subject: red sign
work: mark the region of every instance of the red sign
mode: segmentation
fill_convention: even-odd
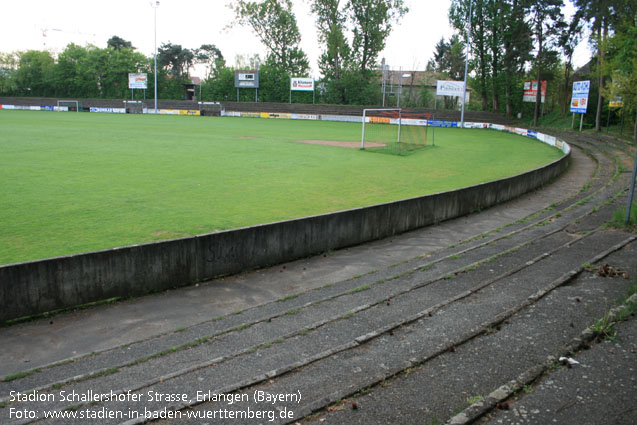
[[[523,102],[536,102],[538,84],[536,79],[532,81],[525,81],[524,83]],[[544,103],[545,101],[547,86],[547,81],[543,80],[541,83],[541,102]]]

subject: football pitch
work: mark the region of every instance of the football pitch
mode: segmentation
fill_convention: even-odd
[[[182,237],[360,207],[459,188],[514,175],[546,164],[561,157],[561,151],[529,138],[507,133],[488,130],[435,129],[435,145],[407,156],[386,155],[324,144],[298,143],[303,140],[361,142],[361,125],[356,123],[263,119],[16,111],[0,110],[0,264],[4,264]]]

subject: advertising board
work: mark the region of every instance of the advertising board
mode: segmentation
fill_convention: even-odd
[[[147,89],[147,73],[129,73],[128,75],[129,85],[129,89]]]
[[[574,113],[578,113],[585,114],[587,110],[588,98],[590,87],[590,81],[577,81],[573,83],[573,85],[570,112]]]
[[[292,77],[291,79],[290,90],[295,91],[314,91],[314,80],[311,78],[304,78]]]
[[[537,93],[538,87],[538,83],[536,79],[532,81],[525,81],[524,84],[523,98],[523,102],[536,102]],[[545,102],[546,93],[547,89],[547,80],[543,80],[541,83],[541,103]]]

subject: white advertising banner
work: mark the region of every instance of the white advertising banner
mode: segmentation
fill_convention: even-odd
[[[585,114],[587,110],[588,99],[590,87],[590,81],[577,81],[573,83],[573,87],[570,112],[574,113],[578,113]]]
[[[290,90],[295,91],[314,91],[314,80],[311,78],[302,78],[292,77],[291,80]]]
[[[462,97],[464,86],[464,82],[462,81],[441,80],[437,80],[437,86],[436,95],[443,96]]]
[[[145,73],[129,73],[129,89],[147,89],[147,74]]]

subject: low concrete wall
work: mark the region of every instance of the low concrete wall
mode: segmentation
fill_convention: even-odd
[[[512,199],[551,181],[566,169],[570,156],[566,155],[560,159],[541,168],[519,175],[458,190],[334,213],[250,227],[187,238],[9,265],[0,267],[0,321],[12,319],[115,297],[137,296],[170,288],[192,284],[219,276],[267,266],[394,235],[467,214]]]

